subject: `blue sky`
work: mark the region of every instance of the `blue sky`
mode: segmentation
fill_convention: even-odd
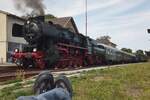
[[[150,34],[147,33],[146,29],[150,27],[150,1],[148,0],[88,0],[88,35],[94,39],[101,36],[105,35],[109,35],[112,39],[111,40],[118,45],[118,49],[124,47],[133,49],[134,51],[138,49],[149,50],[150,50]],[[84,15],[85,7],[85,0],[44,0],[44,4],[46,5],[46,10],[45,8],[46,13],[50,13],[58,17],[73,16],[78,28],[81,33],[85,33],[85,13]],[[2,10],[15,14],[19,16],[23,14],[17,11],[16,11],[13,5],[13,0],[0,0],[0,10]]]

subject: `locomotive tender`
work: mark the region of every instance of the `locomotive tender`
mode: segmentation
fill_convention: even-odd
[[[67,29],[61,27],[61,26],[53,24],[52,22],[45,22],[43,16],[39,16],[37,17],[33,17],[28,19],[25,23],[23,27],[23,30],[24,38],[28,43],[29,44],[25,46],[21,52],[19,49],[15,49],[15,51],[13,55],[13,60],[18,66],[26,68],[29,67],[37,67],[43,69],[48,67],[53,68],[62,68],[71,67],[84,66],[99,65],[111,63],[123,63],[134,62],[136,58],[133,54],[126,53],[115,48],[110,47],[106,45],[97,43],[96,40],[94,40],[81,34],[72,32]]]

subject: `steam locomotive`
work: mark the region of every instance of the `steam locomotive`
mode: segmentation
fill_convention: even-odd
[[[56,25],[51,22],[45,22],[43,16],[37,16],[39,17],[34,17],[30,18],[24,23],[23,30],[24,38],[28,43],[28,45],[24,47],[22,51],[18,50],[20,49],[15,49],[15,51],[13,55],[13,61],[19,66],[24,68],[33,67],[37,67],[41,69],[48,68],[46,67],[55,68],[62,68],[75,67],[86,66],[97,65],[117,63],[124,63],[133,62],[136,60],[136,56],[119,50],[115,48],[110,47],[106,45],[98,43],[94,39],[90,38],[78,33],[74,33],[58,25]]]

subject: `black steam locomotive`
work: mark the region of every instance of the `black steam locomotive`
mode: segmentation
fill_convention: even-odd
[[[24,38],[28,43],[28,45],[23,48],[23,51],[18,51],[20,50],[16,49],[13,55],[13,60],[18,66],[25,67],[38,67],[42,69],[48,67],[62,68],[71,67],[76,67],[94,65],[99,65],[111,63],[125,63],[132,62],[136,61],[136,56],[132,54],[126,53],[117,49],[107,46],[106,45],[97,43],[96,41],[90,38],[78,33],[74,33],[58,25],[56,25],[51,22],[45,22],[43,16],[38,16],[40,17],[29,18],[25,23],[23,27]]]

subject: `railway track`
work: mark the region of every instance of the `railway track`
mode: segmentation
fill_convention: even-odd
[[[4,67],[0,67],[0,74],[8,72],[15,72],[18,68],[15,66],[9,67],[11,66],[7,67],[8,66]]]
[[[60,72],[67,71],[71,71],[79,69],[86,69],[84,68],[78,68],[80,67],[76,68],[72,68],[66,69],[68,68],[64,69],[50,69],[44,70],[32,68],[26,69],[25,70],[21,69],[16,66],[2,66],[4,67],[0,67],[0,82],[7,81],[8,80],[12,80],[20,78],[26,78],[31,77],[35,75],[38,75],[40,72],[49,70],[49,71],[54,72],[58,72],[62,71]]]
[[[7,73],[3,73],[3,75],[0,75],[0,82],[6,81],[9,80],[19,79],[23,79],[36,75],[37,75],[42,71],[19,71],[21,72],[17,71],[15,72],[13,72],[9,73],[11,72]]]
[[[0,65],[0,82],[1,82],[9,80],[13,80],[19,77],[23,77],[26,78],[37,74],[41,71],[36,69],[31,69],[23,70],[14,65]]]
[[[50,69],[44,70],[32,68],[24,70],[20,69],[17,68],[19,67],[13,67],[11,66],[3,68],[0,68],[0,82],[4,82],[4,81],[17,79],[18,77],[25,78],[23,79],[37,75],[41,72],[44,71],[50,71],[54,74],[74,73],[79,73],[83,71],[93,70],[94,69],[98,69],[110,67],[115,67],[119,66],[119,67],[127,64],[121,64],[119,65],[109,65],[109,66],[107,65],[98,67],[94,66],[96,67],[80,67],[76,68],[62,69]]]

